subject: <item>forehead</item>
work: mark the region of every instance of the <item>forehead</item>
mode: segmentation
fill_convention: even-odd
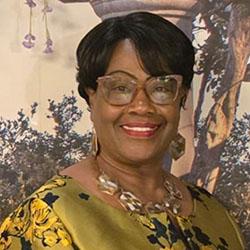
[[[128,39],[124,39],[118,43],[113,51],[108,67],[105,74],[109,74],[116,71],[123,71],[128,73],[134,76],[139,79],[145,79],[149,77],[149,74],[148,74],[144,71],[142,62],[141,61],[138,53],[133,43]]]

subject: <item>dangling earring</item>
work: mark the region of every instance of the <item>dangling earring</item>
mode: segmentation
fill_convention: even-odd
[[[98,141],[95,129],[93,126],[92,131],[91,146],[91,155],[94,157],[96,157],[98,153],[99,148],[98,143]]]
[[[183,154],[184,156],[185,150],[185,138],[179,133],[177,133],[176,137],[172,140],[169,146],[168,151],[171,157],[175,160],[179,159]]]

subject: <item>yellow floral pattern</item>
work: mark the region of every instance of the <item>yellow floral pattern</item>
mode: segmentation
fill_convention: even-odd
[[[65,180],[52,180],[52,181],[38,190],[35,196],[27,200],[20,206],[5,220],[0,229],[0,249],[4,250],[9,248],[12,242],[12,237],[23,237],[25,241],[31,244],[38,240],[41,241],[44,247],[52,247],[59,243],[63,246],[69,246],[72,242],[71,237],[60,220],[58,216],[56,216],[51,207],[43,200],[38,197],[38,194],[46,190],[65,185]],[[53,197],[50,192],[46,197]]]
[[[52,190],[54,188],[62,187],[66,185],[66,179],[59,178],[56,176],[54,177],[44,185],[39,188],[36,192],[37,193],[41,193],[48,190]],[[66,176],[65,178],[67,178]]]

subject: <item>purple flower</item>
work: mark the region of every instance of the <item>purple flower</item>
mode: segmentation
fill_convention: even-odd
[[[47,5],[42,9],[43,14],[44,13],[48,13],[53,11],[53,8],[51,6]]]
[[[51,46],[46,46],[45,50],[43,52],[47,54],[53,53],[53,50]]]
[[[29,49],[34,47],[35,45],[35,43],[33,41],[35,40],[35,36],[30,33],[29,33],[25,35],[24,40],[22,43],[24,47]]]
[[[36,37],[30,33],[26,34],[24,37],[23,46],[28,49],[30,49],[34,47],[35,45],[34,40],[36,40]]]
[[[43,52],[47,54],[52,53],[53,53],[53,51],[52,47],[53,43],[52,39],[48,36],[46,42],[45,41],[46,46],[45,50]]]
[[[30,41],[23,41],[22,43],[24,47],[29,49],[34,47],[35,43],[34,43],[29,40]]]
[[[26,34],[24,38],[26,40],[35,40],[36,39],[35,36],[30,33],[28,34]]]
[[[46,41],[46,45],[48,46],[52,46],[53,44],[53,42],[49,37]]]
[[[31,8],[32,8],[36,7],[36,3],[32,0],[26,0],[25,4],[26,4]]]

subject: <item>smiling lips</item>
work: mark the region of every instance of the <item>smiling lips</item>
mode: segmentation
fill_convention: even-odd
[[[160,126],[156,124],[148,123],[129,123],[131,124],[126,124],[121,126],[121,127],[126,134],[130,136],[143,138],[147,138],[151,137],[155,134],[157,130]]]

